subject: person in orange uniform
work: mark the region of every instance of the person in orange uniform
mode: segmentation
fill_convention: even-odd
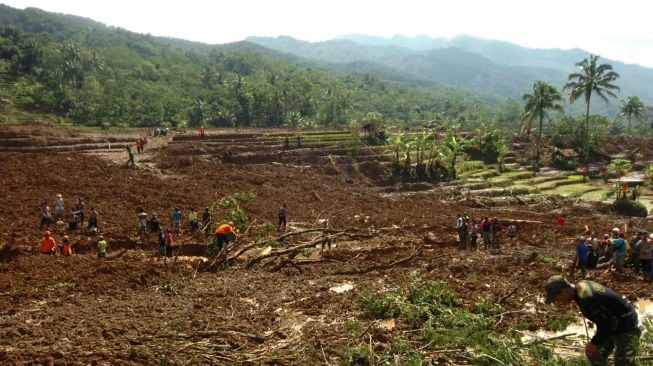
[[[71,256],[72,254],[72,248],[71,244],[67,235],[65,235],[62,240],[63,246],[62,250],[63,256]]]
[[[140,136],[137,140],[136,138],[136,145],[137,153],[141,154],[140,153],[142,152],[141,147],[142,149],[142,142],[140,138]]]
[[[205,134],[205,129],[203,125],[199,127],[199,133],[201,138],[204,138]]]
[[[40,253],[43,254],[50,255],[54,255],[56,252],[56,241],[51,235],[50,231],[45,231],[44,236],[41,240],[40,245]]]
[[[220,225],[216,230],[215,233],[217,241],[218,248],[218,252],[222,250],[223,246],[224,246],[228,243],[230,239],[230,235],[233,235],[235,237],[239,237],[235,230],[233,221],[228,223]]]

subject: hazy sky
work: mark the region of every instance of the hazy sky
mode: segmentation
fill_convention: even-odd
[[[649,24],[653,3],[649,0],[547,0],[543,1],[515,0],[331,0],[327,1],[307,0],[184,0],[114,0],[110,1],[80,0],[0,0],[0,2],[17,8],[36,7],[49,11],[84,16],[109,25],[118,26],[132,31],[160,36],[168,36],[214,44],[220,44],[241,40],[249,36],[272,36],[287,35],[301,40],[314,41],[328,40],[340,35],[354,33],[391,37],[396,34],[411,36],[422,34],[437,37],[451,37],[462,33],[484,38],[503,40],[534,48],[581,48],[611,59],[653,67],[653,29]]]

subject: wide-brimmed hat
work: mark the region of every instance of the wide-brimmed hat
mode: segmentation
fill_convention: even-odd
[[[61,198],[62,196],[62,194],[58,193],[60,194],[56,194],[57,199],[58,198]]]

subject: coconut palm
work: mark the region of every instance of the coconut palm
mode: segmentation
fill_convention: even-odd
[[[589,160],[589,116],[591,96],[594,92],[603,100],[609,104],[608,96],[615,98],[617,97],[613,90],[620,91],[619,87],[612,83],[619,78],[619,74],[615,72],[610,64],[596,64],[600,56],[596,55],[590,55],[590,60],[586,58],[575,64],[581,69],[577,72],[571,73],[568,77],[568,82],[564,85],[564,90],[570,89],[570,102],[573,103],[582,96],[586,103],[585,143],[585,161]]]
[[[561,95],[557,89],[548,83],[542,81],[538,81],[533,84],[533,90],[532,94],[525,93],[522,97],[526,104],[522,116],[522,120],[531,120],[534,118],[539,118],[539,126],[536,153],[535,167],[539,170],[539,165],[541,149],[542,139],[543,122],[544,118],[548,118],[547,110],[563,111],[563,107],[560,103],[563,99]]]
[[[632,132],[631,131],[631,123],[632,117],[639,119],[645,115],[645,108],[644,104],[639,97],[635,96],[629,96],[626,100],[622,102],[620,109],[622,114],[628,118],[628,133]]]

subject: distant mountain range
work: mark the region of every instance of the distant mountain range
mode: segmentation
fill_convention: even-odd
[[[427,81],[499,96],[518,98],[524,93],[529,91],[536,80],[546,81],[561,89],[567,80],[567,75],[575,70],[575,63],[590,56],[589,52],[579,49],[564,50],[558,49],[533,49],[502,41],[482,39],[464,35],[449,39],[424,36],[383,38],[357,34],[338,37],[333,40],[312,43],[288,37],[267,38],[263,37],[248,37],[248,41],[286,53],[323,62],[330,68],[348,71],[362,71],[373,69],[371,65],[377,64],[376,70],[381,73],[378,77],[386,75],[391,79],[401,75],[405,78]],[[648,105],[653,105],[653,69],[602,58],[601,63],[609,63],[621,76],[616,83],[621,89],[619,100],[630,96],[638,96]],[[604,111],[608,109],[614,113],[618,104],[616,100],[608,107],[596,102],[594,111]]]

